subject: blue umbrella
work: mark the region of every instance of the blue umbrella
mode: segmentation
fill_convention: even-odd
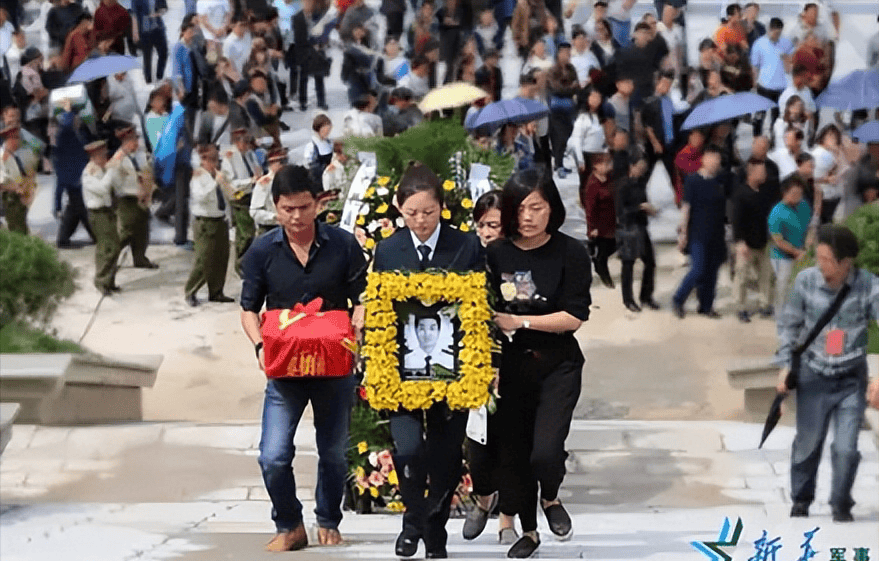
[[[831,107],[839,110],[850,111],[861,109],[870,109],[879,107],[879,72],[872,70],[857,70],[837,81],[832,82],[816,100],[816,104],[820,107]]]
[[[76,68],[68,80],[68,84],[86,82],[135,69],[141,66],[139,61],[136,57],[114,54],[101,57],[92,58],[85,61]]]
[[[524,98],[514,98],[497,101],[486,106],[470,124],[470,131],[481,127],[496,128],[506,124],[521,124],[543,118],[549,114],[549,108],[541,102]]]
[[[770,109],[777,106],[775,102],[758,94],[749,92],[745,92],[728,95],[723,95],[701,103],[694,108],[682,125],[682,130],[687,130],[721,122],[740,116]]]
[[[860,126],[853,132],[852,137],[862,143],[879,143],[879,121],[870,121]]]

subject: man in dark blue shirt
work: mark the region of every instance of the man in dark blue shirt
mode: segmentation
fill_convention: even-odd
[[[698,172],[687,177],[685,181],[681,223],[679,227],[679,244],[681,248],[688,247],[691,261],[691,268],[674,295],[672,303],[674,313],[680,318],[684,317],[684,303],[695,287],[699,303],[698,313],[713,318],[720,317],[713,309],[718,270],[726,259],[725,227],[726,203],[724,184],[718,177],[721,167],[721,148],[712,144],[706,150],[702,159],[702,167]]]
[[[359,335],[363,325],[364,311],[358,300],[366,285],[366,260],[354,236],[337,228],[317,222],[317,195],[321,189],[313,183],[307,170],[300,166],[284,166],[275,176],[272,192],[280,227],[256,239],[243,257],[242,268],[241,320],[245,332],[254,345],[260,368],[265,369],[259,314],[265,302],[266,309],[288,309],[319,297],[324,301],[324,310],[352,310],[352,323]],[[351,401],[355,380],[351,375],[341,378],[278,378],[268,380],[265,396],[259,462],[273,507],[272,516],[278,533],[266,548],[271,551],[297,550],[307,546],[301,504],[297,498],[292,467],[295,431],[306,405],[311,400],[319,455],[317,488],[315,494],[319,541],[323,546],[341,543],[338,526],[342,518],[341,504],[347,471],[346,455]]]

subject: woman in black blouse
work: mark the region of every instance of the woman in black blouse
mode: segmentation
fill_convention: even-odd
[[[539,484],[541,505],[553,533],[562,540],[572,535],[571,519],[558,499],[558,492],[565,473],[564,443],[569,431],[574,408],[579,397],[584,360],[574,333],[589,316],[591,272],[588,254],[583,244],[557,231],[565,217],[565,209],[548,170],[531,168],[517,173],[505,185],[502,195],[502,222],[505,239],[494,242],[487,249],[489,280],[496,294],[495,322],[504,333],[501,363],[498,410],[489,420],[489,439],[498,438],[500,461],[499,477],[500,511],[507,515],[519,515],[524,535],[509,549],[507,557],[528,558],[539,546],[536,515]]]
[[[656,264],[653,245],[647,228],[648,218],[656,215],[656,208],[647,201],[647,161],[641,151],[636,151],[630,158],[629,170],[627,176],[619,178],[616,183],[617,227],[617,245],[622,264],[621,284],[624,305],[631,311],[640,312],[643,306],[656,310],[660,308],[653,298]],[[640,306],[634,301],[633,286],[634,262],[640,258],[644,266],[640,290]]]

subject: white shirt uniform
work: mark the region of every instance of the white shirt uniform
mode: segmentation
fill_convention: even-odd
[[[7,156],[8,151],[4,145],[0,149],[0,183],[6,191],[18,187],[28,172],[20,166],[14,155]],[[26,166],[19,156],[22,166]]]
[[[768,156],[771,160],[775,162],[779,169],[779,179],[783,181],[792,174],[797,171],[797,166],[795,158],[790,153],[788,149],[783,145],[770,152]]]
[[[252,192],[253,189],[254,179],[262,175],[262,169],[252,151],[248,149],[243,155],[236,146],[232,145],[223,154],[223,160],[221,166],[221,170],[228,179],[231,186],[237,197],[240,198]]]
[[[604,131],[597,116],[589,113],[584,112],[579,115],[575,121],[572,133],[569,139],[567,147],[571,152],[578,166],[585,165],[583,158],[583,153],[597,153],[606,151],[606,147]]]
[[[241,39],[233,33],[230,33],[223,42],[223,55],[231,61],[235,68],[239,73],[243,73],[243,68],[250,55],[251,45],[252,40],[250,34],[246,32]]]
[[[273,200],[271,187],[274,179],[274,173],[270,172],[259,180],[254,187],[252,194],[250,209],[250,214],[254,221],[259,226],[270,226],[277,225],[276,208]]]
[[[576,50],[572,50],[571,64],[573,65],[576,71],[578,81],[582,87],[588,84],[591,80],[589,73],[593,68],[601,69],[599,62],[591,50],[587,49],[582,53],[578,53]]]
[[[218,192],[218,183],[204,168],[199,168],[193,171],[192,179],[190,185],[190,206],[191,214],[196,217],[211,218],[224,218],[226,214],[225,210],[221,210],[219,201],[222,194]]]
[[[115,191],[120,196],[127,196],[140,197],[143,193],[138,177],[147,164],[146,157],[142,151],[138,151],[131,154],[128,154],[120,147],[108,163],[108,167],[116,170],[116,176],[114,182]],[[136,161],[137,166],[136,168],[132,160]]]
[[[343,121],[343,127],[344,135],[364,138],[379,137],[383,137],[383,124],[381,118],[377,115],[356,109],[351,109],[345,115]]]
[[[90,161],[83,170],[82,177],[83,195],[85,206],[89,209],[107,208],[112,206],[113,184],[117,172],[113,168],[106,169],[93,162]]]

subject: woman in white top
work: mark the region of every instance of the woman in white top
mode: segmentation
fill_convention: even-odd
[[[529,57],[523,67],[520,75],[525,75],[532,69],[537,69],[541,71],[547,71],[552,67],[554,63],[551,57],[546,54],[546,45],[543,39],[537,39],[531,49]]]
[[[601,93],[589,84],[578,97],[581,101],[578,115],[575,121],[572,133],[568,141],[567,150],[571,152],[578,168],[582,187],[591,173],[591,155],[606,152],[607,148],[604,129],[601,123],[602,104],[603,100]]]
[[[810,131],[810,124],[805,109],[805,105],[802,99],[798,95],[794,95],[787,99],[782,116],[775,120],[773,127],[773,142],[775,147],[784,146],[784,139],[785,131],[791,127],[799,130],[803,132],[803,138],[808,140]]]
[[[822,224],[833,222],[832,218],[844,192],[843,175],[849,166],[841,151],[841,134],[838,128],[833,124],[829,124],[819,131],[816,140],[816,144],[811,153],[815,163],[814,178],[816,191],[821,193],[822,200],[820,216]]]

